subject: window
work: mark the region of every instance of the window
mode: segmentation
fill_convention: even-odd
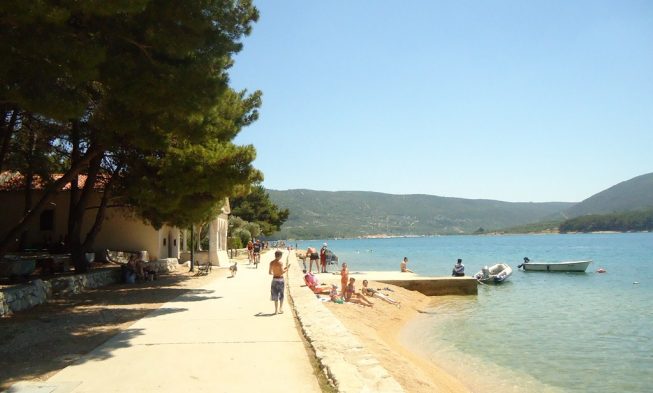
[[[166,246],[167,244],[167,240],[165,237],[163,240],[163,246]]]
[[[49,231],[54,230],[54,210],[50,209],[48,210],[44,210],[40,215],[40,230],[45,231]]]

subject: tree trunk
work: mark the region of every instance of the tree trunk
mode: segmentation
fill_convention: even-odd
[[[103,157],[103,154],[99,154],[90,161],[87,173],[87,178],[80,196],[76,199],[76,203],[70,208],[69,215],[68,235],[72,261],[76,272],[85,272],[87,269],[87,262],[84,255],[86,251],[81,240],[82,232],[82,228],[84,220],[84,214],[90,198],[93,194],[95,190],[95,185]]]
[[[102,151],[95,147],[91,147],[83,158],[76,163],[72,164],[69,170],[65,174],[46,189],[43,195],[28,214],[23,217],[5,236],[0,243],[0,256],[4,255],[11,244],[16,238],[32,221],[41,211],[46,204],[51,201],[54,195],[61,190],[66,183],[70,182],[77,173],[95,157]]]
[[[79,243],[79,235],[75,239],[73,232],[75,232],[76,219],[75,212],[78,210],[77,207],[79,196],[79,174],[75,174],[70,185],[69,201],[68,222],[67,230],[68,238],[68,244],[72,247],[75,242]],[[80,141],[79,130],[77,121],[71,121],[71,130],[70,141],[72,148],[70,159],[71,161],[71,165],[73,165],[80,160],[80,151],[79,147]]]
[[[16,121],[17,121],[18,111],[15,109],[13,109],[10,119],[6,127],[1,127],[0,140],[1,143],[0,148],[0,174],[4,169],[4,165],[9,149],[11,138],[13,134]],[[7,116],[4,110],[2,113],[3,117]],[[4,117],[3,122],[4,124]]]
[[[86,250],[91,250],[94,242],[100,230],[105,217],[107,206],[111,196],[113,183],[117,177],[121,167],[119,166],[113,173],[109,181],[105,186],[100,205],[96,214],[95,220],[93,225],[87,234],[82,246]]]
[[[33,179],[34,175],[33,158],[36,141],[36,135],[33,130],[29,130],[28,141],[28,145],[25,151],[25,155],[24,159],[27,164],[26,170],[24,174],[24,209],[23,216],[28,215],[32,208],[33,200]],[[27,245],[27,231],[23,231],[21,234],[19,244],[19,249],[24,250]]]

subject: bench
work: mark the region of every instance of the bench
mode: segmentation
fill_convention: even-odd
[[[210,273],[212,267],[210,262],[208,261],[204,262],[197,260],[195,263],[196,269],[197,267],[197,271],[196,275],[198,276],[202,275],[206,275]]]

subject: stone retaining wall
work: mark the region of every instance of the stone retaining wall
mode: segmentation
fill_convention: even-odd
[[[346,393],[377,392],[397,393],[405,391],[401,386],[380,363],[375,357],[368,352],[360,341],[352,334],[346,328],[320,300],[308,288],[304,287],[303,274],[293,252],[288,257],[291,267],[288,273],[288,291],[293,302],[297,317],[304,335],[314,350],[318,361],[322,367],[325,374],[334,385],[338,392]]]
[[[164,259],[160,259],[156,261],[151,261],[147,263],[147,267],[152,267],[158,273],[168,273],[172,272],[177,271],[179,264],[178,258],[166,258]]]
[[[0,290],[0,316],[4,316],[11,313],[31,308],[37,305],[45,303],[48,298],[79,293],[85,289],[96,288],[119,282],[120,278],[120,269],[114,268],[109,269],[98,269],[87,273],[61,277],[57,277],[45,280],[39,279],[33,280],[26,284],[16,286]]]

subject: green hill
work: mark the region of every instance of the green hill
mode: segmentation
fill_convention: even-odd
[[[592,214],[602,214],[650,209],[653,208],[653,173],[648,173],[620,183],[594,195],[579,203],[565,210],[564,214],[569,218],[582,216]]]
[[[490,200],[476,200],[425,195],[395,195],[372,192],[348,191],[335,192],[305,190],[269,191],[271,200],[280,207],[291,209],[289,218],[275,238],[317,238],[350,237],[381,234],[399,235],[467,234],[476,232],[480,228],[502,228],[520,225],[538,221],[556,215],[571,207],[573,203],[552,202],[548,203],[515,203]]]

